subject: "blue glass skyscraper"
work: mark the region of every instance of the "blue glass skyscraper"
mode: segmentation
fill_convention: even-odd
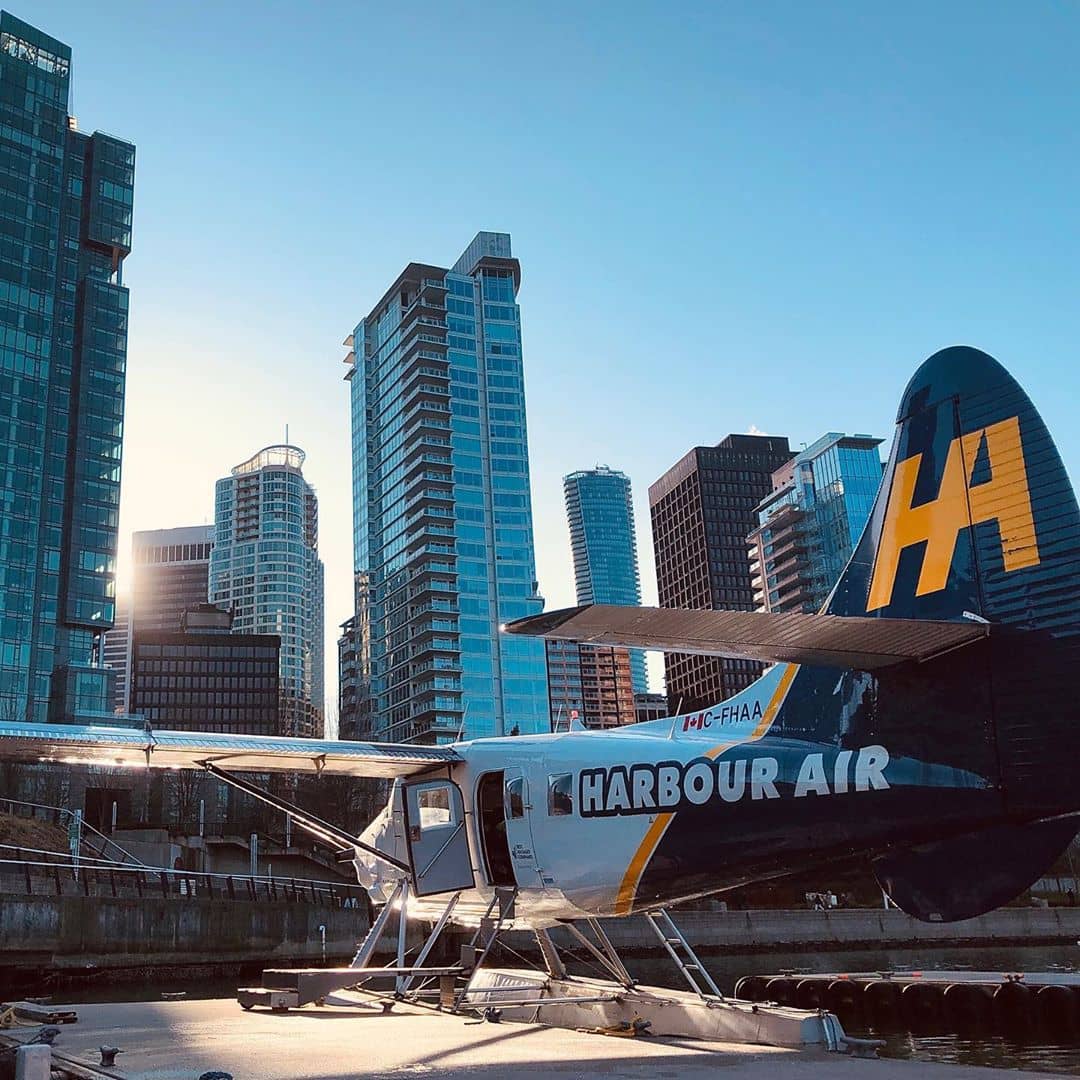
[[[760,525],[748,537],[755,604],[759,610],[779,612],[798,611],[813,613],[821,609],[859,540],[875,500],[883,469],[878,449],[882,440],[863,435],[848,436],[838,433],[827,433],[773,473],[773,491],[760,502],[756,511]]]
[[[480,232],[450,269],[410,262],[346,340],[351,401],[357,646],[364,655],[357,669],[370,671],[369,684],[361,688],[366,738],[432,743],[518,731],[522,734],[549,730],[544,643],[498,633],[500,623],[542,611],[535,571],[518,291],[521,273],[507,234]]]
[[[641,598],[632,494],[629,478],[624,473],[599,465],[595,469],[574,472],[564,477],[564,490],[574,564],[577,603],[639,606]],[[646,693],[648,689],[644,652],[631,650],[631,674],[634,693]]]
[[[5,12],[0,15],[0,360],[0,692],[0,719],[71,721],[111,712],[111,670],[101,665],[102,637],[113,624],[129,293],[122,283],[122,264],[131,247],[135,147],[112,136],[79,134],[68,112],[71,48]]]

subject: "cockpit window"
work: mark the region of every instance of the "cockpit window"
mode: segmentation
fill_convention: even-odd
[[[506,808],[508,818],[517,819],[524,817],[525,790],[525,778],[520,776],[510,779],[506,784]]]
[[[548,807],[549,815],[556,816],[572,815],[573,811],[573,776],[569,773],[556,774],[549,777]]]

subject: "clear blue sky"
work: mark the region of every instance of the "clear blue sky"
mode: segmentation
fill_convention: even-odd
[[[691,446],[754,427],[802,443],[830,429],[890,436],[895,406],[907,378],[925,355],[950,343],[977,344],[1005,362],[1041,407],[1073,476],[1080,456],[1077,270],[1080,153],[1076,61],[1080,8],[1064,3],[679,3],[633,4],[137,3],[39,0],[9,9],[74,47],[74,110],[84,131],[100,127],[137,143],[134,249],[124,274],[132,292],[123,530],[184,524],[211,516],[213,479],[289,428],[320,494],[329,626],[344,620],[352,608],[348,418],[340,341],[410,258],[448,265],[479,229],[508,230],[523,266],[522,304],[539,577],[550,607],[574,601],[560,476],[601,461],[630,473],[635,485],[646,599],[655,598],[646,487]]]

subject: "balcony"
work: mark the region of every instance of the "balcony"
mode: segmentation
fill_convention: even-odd
[[[421,350],[415,354],[406,374],[402,380],[403,392],[403,399],[407,401],[410,393],[417,385],[432,383],[438,391],[445,392],[449,381],[449,374],[447,365],[438,358],[425,353]]]
[[[430,318],[445,318],[445,297],[447,290],[445,283],[441,283],[433,279],[424,279],[417,296],[404,312],[402,318],[403,324],[412,316],[424,316]]]
[[[455,556],[455,546],[445,543],[445,538],[435,541],[427,541],[407,548],[406,557],[410,562],[417,557],[424,555],[444,556],[452,558]]]
[[[406,485],[406,511],[410,510],[415,500],[425,498],[453,502],[452,477],[449,471],[443,473],[434,471],[430,469],[425,469],[410,477]],[[443,487],[433,487],[432,484],[446,485]]]
[[[448,379],[445,384],[431,382],[431,376],[423,376],[423,381],[415,381],[407,390],[404,396],[404,402],[407,408],[422,402],[446,402],[446,411],[449,411],[449,392]]]
[[[445,676],[459,677],[463,670],[459,662],[449,667],[445,666],[435,666],[432,662],[428,662],[410,667],[410,676],[415,679],[433,679]],[[460,690],[460,681],[456,687]]]
[[[453,525],[445,523],[453,521],[453,511],[443,506],[425,504],[405,517],[405,526],[407,530],[422,530],[430,532],[437,532],[445,528],[450,530],[449,535],[453,535]]]
[[[450,405],[444,401],[426,401],[422,400],[403,410],[403,430],[407,432],[411,430],[411,425],[418,420],[431,421],[433,426],[441,427],[445,429],[449,427],[449,421]]]
[[[412,336],[403,349],[402,354],[403,367],[407,370],[418,358],[446,363],[446,341],[430,334],[419,333]]]
[[[444,454],[425,452],[420,452],[406,459],[404,471],[407,493],[411,485],[412,481],[417,477],[439,481],[452,482],[452,457],[448,454]]]
[[[403,342],[413,333],[426,333],[438,336],[443,335],[440,340],[444,339],[447,324],[441,303],[438,314],[424,314],[420,308],[414,309],[415,305],[409,307],[408,312],[402,319],[400,327]],[[434,299],[436,294],[430,293],[428,299]]]
[[[430,572],[447,575],[457,575],[454,568],[455,558],[452,553],[438,556],[428,556],[420,562],[410,563],[408,568],[412,576],[422,572]]]

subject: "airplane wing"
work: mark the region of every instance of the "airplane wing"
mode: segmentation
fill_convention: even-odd
[[[325,773],[387,778],[407,776],[462,760],[452,747],[357,742],[180,731],[146,731],[134,727],[0,722],[0,760],[162,768],[202,768],[207,762],[234,771],[271,772],[276,771]]]
[[[923,662],[988,636],[990,625],[976,621],[955,622],[839,616],[816,614],[646,608],[606,605],[585,605],[516,620],[502,628],[508,633],[594,644],[726,656],[768,662],[786,662],[869,671],[909,661]]]

